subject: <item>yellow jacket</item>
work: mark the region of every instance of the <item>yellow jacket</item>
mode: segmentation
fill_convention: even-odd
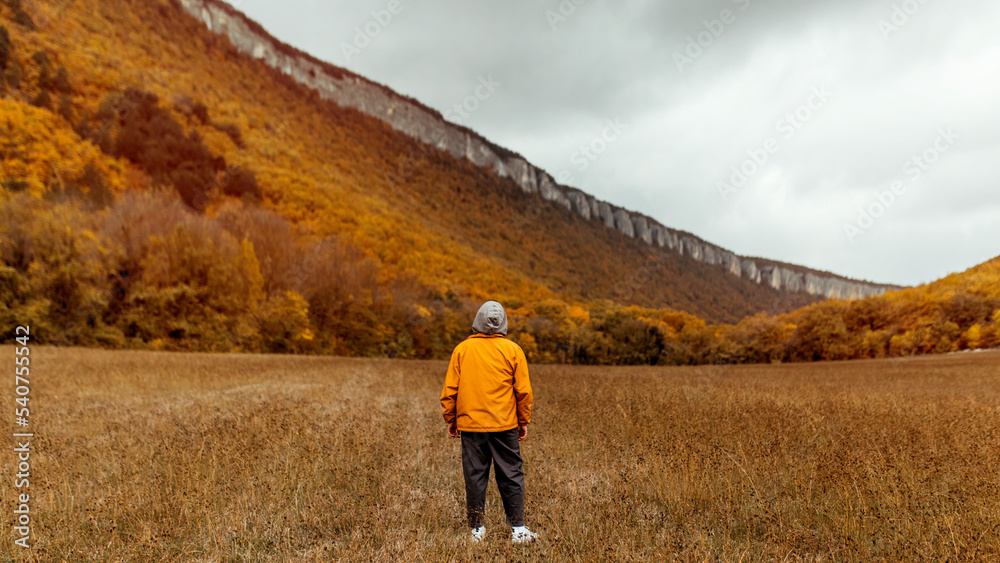
[[[492,432],[505,431],[530,422],[531,407],[533,399],[526,358],[521,348],[515,343],[497,334],[490,335],[474,334],[458,345],[452,355],[441,396],[441,402],[444,418],[447,424],[457,420],[457,426],[460,431],[477,432]]]

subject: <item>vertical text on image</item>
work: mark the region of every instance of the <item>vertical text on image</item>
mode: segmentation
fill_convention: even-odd
[[[18,326],[15,330],[15,420],[18,430],[13,433],[16,445],[13,449],[17,471],[14,484],[17,494],[14,513],[15,519],[14,533],[16,538],[14,543],[24,548],[29,548],[30,526],[31,518],[29,501],[30,497],[27,491],[30,485],[30,438],[34,435],[29,431],[29,419],[30,411],[28,405],[30,390],[30,350],[28,345],[30,338],[30,326]]]

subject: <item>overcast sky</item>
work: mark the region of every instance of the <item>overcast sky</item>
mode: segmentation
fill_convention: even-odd
[[[983,0],[739,0],[614,2],[598,0],[551,0],[515,2],[407,0],[234,0],[233,4],[281,40],[415,98],[516,152],[568,184],[744,255],[766,257],[878,282],[918,285],[1000,255],[1000,31],[1000,3]]]

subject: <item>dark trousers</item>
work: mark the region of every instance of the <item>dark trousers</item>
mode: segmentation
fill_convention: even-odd
[[[491,461],[495,469],[495,475],[508,523],[512,526],[524,526],[524,486],[522,462],[517,435],[517,428],[501,432],[462,432],[462,459],[466,490],[467,508],[470,527],[475,528],[485,524],[485,497],[489,476]]]

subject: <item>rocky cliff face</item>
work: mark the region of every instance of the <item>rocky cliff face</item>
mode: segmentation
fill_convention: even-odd
[[[732,274],[782,290],[805,292],[826,297],[854,299],[883,293],[897,287],[857,281],[822,272],[815,272],[796,266],[742,257],[689,234],[665,227],[653,219],[618,207],[573,188],[560,185],[547,173],[516,154],[495,145],[469,129],[448,122],[439,113],[376,83],[298,51],[270,36],[259,26],[228,5],[216,0],[177,0],[184,10],[202,22],[213,32],[226,35],[237,49],[293,77],[296,81],[316,90],[322,98],[353,108],[384,121],[400,132],[481,166],[486,166],[502,177],[509,177],[524,190],[564,206],[585,218],[599,220],[608,228],[666,250],[689,256],[697,260],[723,267]]]

